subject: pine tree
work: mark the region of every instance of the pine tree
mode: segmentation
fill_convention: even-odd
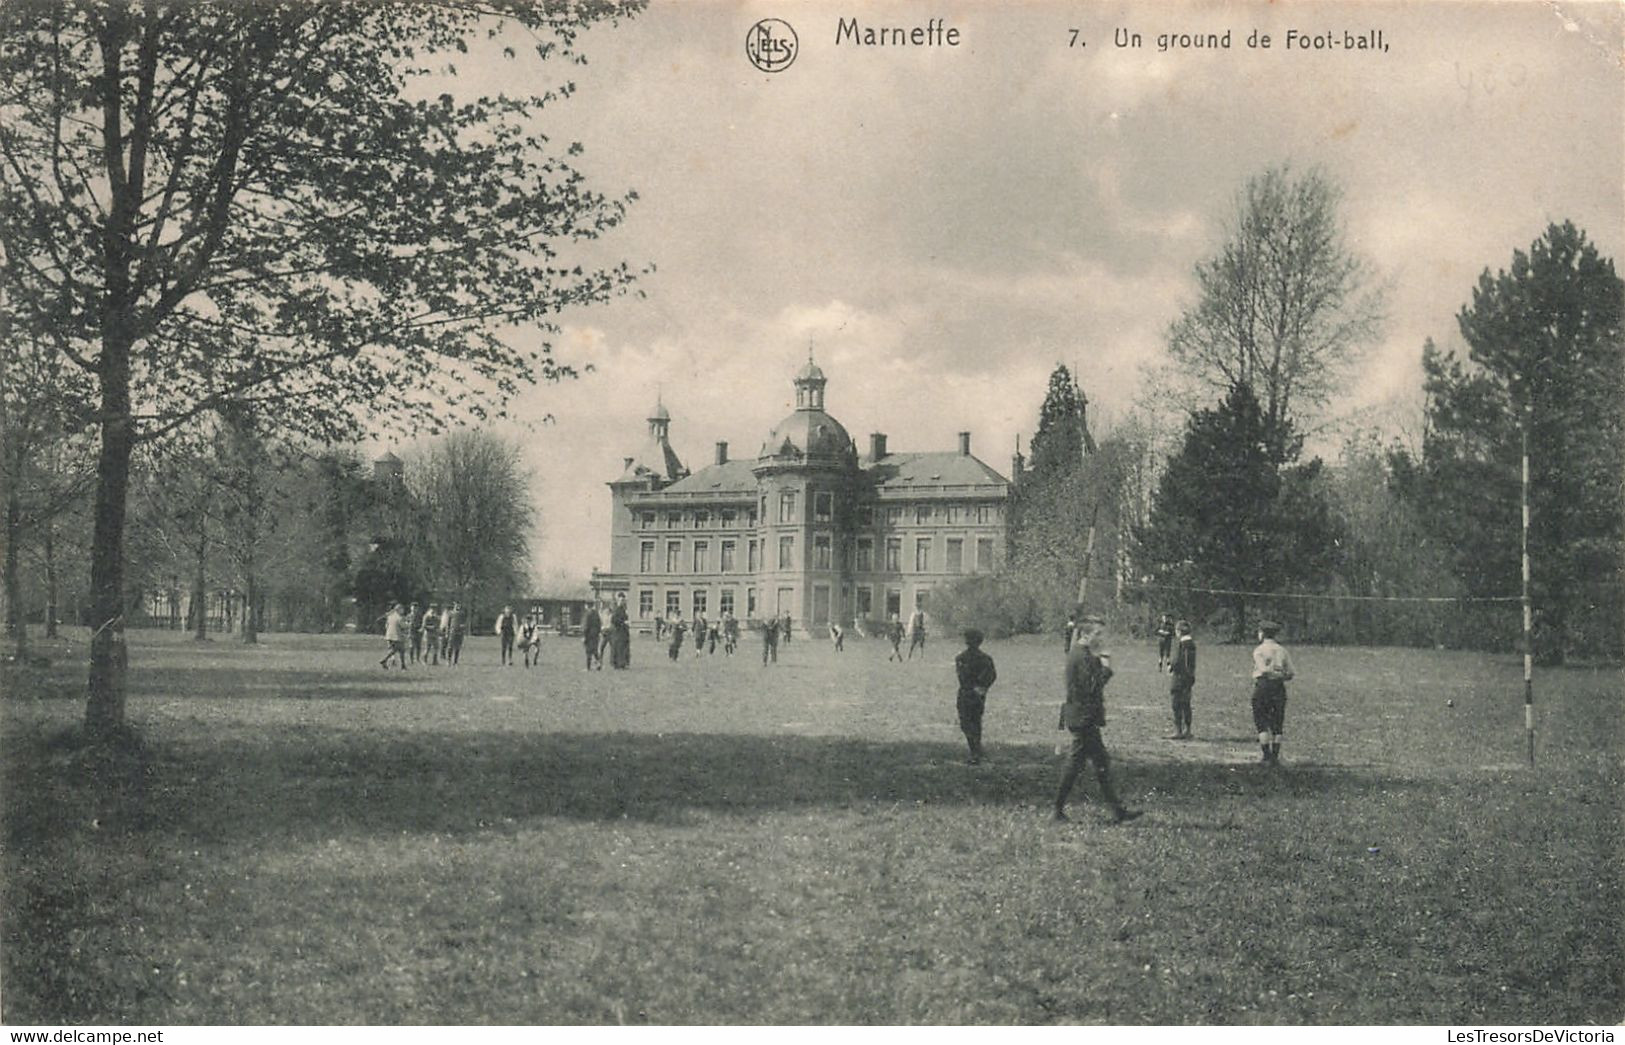
[[[1317,481],[1320,460],[1294,467],[1303,442],[1286,423],[1272,424],[1248,385],[1238,383],[1219,406],[1192,413],[1180,453],[1170,459],[1155,494],[1147,526],[1138,533],[1138,561],[1160,583],[1222,590],[1272,592],[1290,583],[1310,580],[1325,574],[1336,551],[1337,528]],[[1245,596],[1225,596],[1233,611],[1237,638],[1246,634],[1247,605]]]
[[[1469,349],[1467,361],[1427,345],[1423,357],[1428,405],[1421,478],[1413,487],[1432,528],[1456,549],[1456,572],[1471,595],[1506,595],[1520,590],[1521,428],[1529,433],[1532,587],[1537,616],[1536,653],[1546,662],[1558,661],[1575,646],[1594,645],[1617,651],[1624,619],[1619,592],[1620,564],[1625,548],[1618,484],[1625,467],[1625,339],[1620,328],[1625,285],[1580,229],[1568,222],[1551,225],[1526,253],[1516,250],[1510,270],[1483,273],[1457,323]]]

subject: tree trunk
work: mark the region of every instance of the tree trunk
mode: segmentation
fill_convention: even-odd
[[[4,566],[4,588],[6,604],[5,630],[15,640],[15,655],[21,662],[27,655],[26,617],[21,597],[21,576],[19,539],[22,531],[20,493],[12,483],[7,497],[6,516],[6,548]]]
[[[1244,643],[1248,640],[1246,597],[1237,594],[1233,599],[1235,614],[1236,641]]]
[[[58,572],[54,555],[54,524],[47,520],[44,527],[43,542],[44,561],[46,577],[46,597],[45,638],[54,640],[58,635],[57,619],[59,614],[58,597],[59,593]]]
[[[242,612],[241,641],[245,644],[257,644],[258,632],[257,609],[259,597],[257,579],[253,569],[252,552],[249,552],[249,561],[245,563],[244,580],[245,586],[244,603]]]
[[[93,741],[117,740],[127,732],[125,720],[127,656],[124,641],[124,541],[130,461],[134,443],[128,390],[130,341],[123,335],[103,338],[102,373],[102,421],[91,567],[92,631],[85,726],[87,737]]]
[[[207,547],[206,521],[200,512],[199,517],[199,532],[197,536],[195,565],[192,590],[192,612],[194,631],[195,641],[208,641],[207,574],[206,569]]]

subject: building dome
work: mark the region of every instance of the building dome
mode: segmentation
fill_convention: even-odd
[[[798,457],[815,456],[832,457],[848,455],[853,452],[853,444],[850,436],[841,423],[823,410],[802,408],[795,411],[773,428],[763,445],[759,457]]]

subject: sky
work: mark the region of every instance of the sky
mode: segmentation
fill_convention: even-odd
[[[547,112],[553,137],[585,146],[577,164],[601,192],[638,192],[624,225],[579,256],[653,266],[637,297],[563,316],[555,353],[591,373],[526,392],[513,406],[541,520],[531,569],[539,589],[578,584],[608,563],[609,481],[641,444],[657,396],[670,412],[672,442],[687,465],[701,467],[724,439],[733,457],[755,456],[770,427],[793,408],[791,377],[811,351],[829,379],[826,405],[860,443],[884,431],[893,451],[949,450],[969,430],[975,454],[1006,475],[1018,436],[1026,446],[1053,366],[1064,361],[1078,373],[1097,433],[1133,410],[1165,348],[1167,327],[1196,299],[1193,266],[1216,251],[1245,181],[1273,165],[1319,169],[1339,185],[1347,241],[1387,286],[1386,322],[1329,413],[1414,431],[1419,423],[1422,342],[1459,347],[1455,318],[1484,268],[1503,269],[1553,221],[1572,220],[1616,260],[1625,236],[1625,81],[1621,6],[1611,3],[917,3],[737,3],[656,1],[634,20],[584,33],[574,96]],[[840,20],[907,29],[935,18],[960,31],[960,46],[866,47],[835,43]],[[746,58],[746,31],[762,17],[793,25],[800,48],[788,68],[765,74]],[[1381,32],[1387,52],[1284,48],[1289,29],[1307,35]],[[1157,49],[1159,34],[1228,31],[1230,49]],[[458,73],[474,87],[513,85],[515,63],[493,63]],[[1115,47],[1117,29],[1140,34],[1144,47]],[[1272,36],[1268,51],[1245,45],[1254,30]]]

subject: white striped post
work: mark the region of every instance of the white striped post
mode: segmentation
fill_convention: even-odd
[[[1529,495],[1530,479],[1529,428],[1532,417],[1532,405],[1526,403],[1520,423],[1521,439],[1521,564],[1522,589],[1521,596],[1524,651],[1524,710],[1529,764],[1532,770],[1535,764],[1535,739],[1532,676],[1533,651],[1532,636],[1531,569],[1529,549],[1530,510]]]

